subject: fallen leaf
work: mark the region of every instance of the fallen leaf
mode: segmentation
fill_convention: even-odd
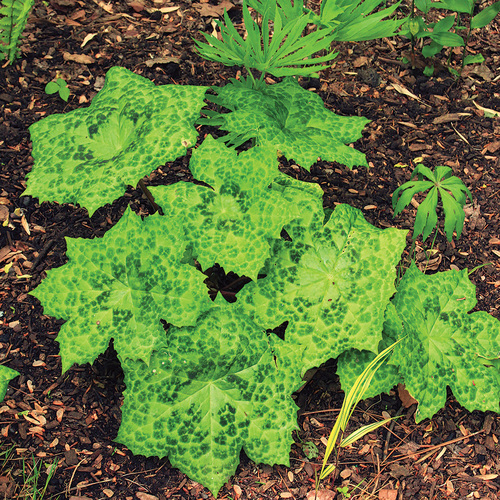
[[[180,58],[176,57],[166,56],[168,57],[159,57],[147,60],[145,63],[147,67],[151,67],[156,64],[167,64],[172,62],[177,64],[180,62]]]
[[[493,237],[493,238],[489,240],[489,244],[492,245],[500,245],[500,239],[495,237]],[[1,261],[1,257],[0,259]]]
[[[228,11],[235,6],[227,0],[222,0],[222,2],[217,5],[213,5],[206,3],[195,3],[191,5],[199,12],[202,17],[221,17],[226,9]]]
[[[481,475],[473,476],[478,479],[487,480],[485,481],[496,479],[498,476],[498,474],[484,474],[486,475]]]
[[[398,495],[398,491],[397,490],[387,489],[381,489],[379,492],[379,500],[396,500]]]
[[[405,408],[408,408],[414,404],[418,404],[418,401],[412,397],[406,388],[404,384],[399,383],[397,387],[398,391],[398,395],[402,403]]]
[[[335,492],[331,490],[322,489],[317,491],[313,490],[307,493],[306,498],[306,500],[334,500],[336,496]]]
[[[97,36],[98,33],[88,33],[84,38],[81,45],[79,46],[82,48],[96,36]]]
[[[140,499],[138,500],[159,500],[158,497],[142,492],[136,492],[136,497]]]
[[[473,100],[474,105],[483,113],[485,117],[491,118],[496,117],[500,117],[500,112],[492,109],[483,107],[478,104],[474,101]]]
[[[368,63],[368,58],[365,56],[361,56],[357,58],[356,58],[353,64],[355,68],[358,68]]]
[[[461,117],[466,116],[471,116],[471,113],[449,113],[437,117],[433,120],[432,124],[438,124],[451,122],[460,120]]]
[[[67,61],[72,61],[81,64],[91,64],[95,62],[95,59],[90,56],[83,54],[71,54],[67,52],[63,52],[63,59]]]

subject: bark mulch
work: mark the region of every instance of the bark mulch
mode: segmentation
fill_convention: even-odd
[[[86,106],[102,86],[106,70],[115,65],[122,65],[160,84],[221,85],[237,74],[238,68],[226,68],[201,60],[193,50],[193,37],[200,37],[198,30],[210,31],[223,6],[216,2],[116,1],[51,0],[37,3],[28,23],[20,60],[0,69],[0,214],[10,222],[0,228],[0,362],[23,374],[12,381],[5,400],[0,405],[0,498],[23,498],[22,488],[36,463],[40,472],[39,485],[45,484],[48,464],[58,464],[43,498],[210,499],[210,492],[169,465],[168,460],[133,456],[124,446],[113,443],[120,421],[124,377],[112,346],[91,365],[75,366],[62,376],[56,336],[62,322],[47,316],[29,292],[41,282],[46,271],[66,262],[64,237],[100,237],[119,220],[127,205],[146,214],[149,202],[132,186],[121,199],[97,211],[92,218],[77,206],[46,203],[22,195],[33,161],[28,126],[45,116]],[[372,120],[355,147],[366,154],[371,168],[349,170],[342,165],[320,162],[308,173],[290,162],[282,165],[283,170],[299,178],[319,183],[325,191],[325,206],[346,202],[363,210],[368,221],[379,227],[412,228],[416,210],[412,207],[394,220],[390,194],[409,177],[418,156],[428,166],[449,165],[471,190],[475,202],[466,206],[466,221],[462,238],[449,244],[440,229],[433,247],[417,239],[416,258],[424,267],[430,250],[427,272],[482,267],[470,275],[477,288],[477,308],[500,318],[500,242],[499,219],[500,175],[500,119],[485,117],[483,107],[500,111],[500,37],[498,20],[474,36],[470,48],[483,54],[486,62],[468,69],[457,83],[444,69],[431,79],[400,61],[410,47],[406,39],[337,44],[339,54],[333,67],[303,85],[319,93],[329,108],[339,114],[364,116]],[[352,498],[404,499],[433,499],[498,498],[500,486],[499,415],[464,411],[450,393],[445,407],[431,420],[415,425],[414,407],[400,388],[396,389],[389,394],[361,402],[353,416],[352,428],[388,415],[404,415],[393,425],[370,434],[340,455],[339,474],[322,485],[331,491],[321,498],[343,498],[337,487],[346,487]],[[236,474],[220,492],[220,498],[304,498],[314,487],[315,471],[343,397],[332,361],[319,368],[297,397],[300,431],[295,435],[290,467],[257,465],[243,455]],[[146,184],[170,183],[191,178],[185,158],[158,169],[145,180]],[[68,103],[44,93],[45,84],[58,76],[67,81],[72,94]],[[241,19],[241,6],[224,2],[234,20]],[[410,240],[404,257],[409,260]]]

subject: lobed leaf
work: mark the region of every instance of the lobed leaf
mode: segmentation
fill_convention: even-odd
[[[9,382],[20,374],[17,371],[9,368],[3,365],[0,365],[0,403],[4,399],[8,386]]]
[[[257,463],[288,465],[293,430],[297,429],[296,418],[297,407],[290,396],[301,382],[299,374],[274,363],[275,351],[270,347],[266,332],[226,304],[221,303],[199,319],[195,326],[183,328],[170,328],[163,347],[152,354],[150,365],[127,359],[123,361],[126,388],[122,413],[122,421],[117,440],[125,444],[133,453],[151,456],[168,457],[171,464],[209,488],[216,497],[221,487],[236,470],[241,450]]]
[[[66,238],[69,262],[62,267],[48,271],[47,276],[31,294],[41,301],[45,314],[66,320],[58,336],[64,372],[75,363],[81,364],[92,361],[105,350],[112,338],[120,359],[128,358],[144,360],[147,364],[155,346],[165,335],[160,319],[178,326],[193,325],[201,313],[212,306],[203,282],[205,277],[192,266],[180,263],[187,245],[183,232],[167,218],[157,215],[149,216],[143,221],[128,208],[121,220],[101,238],[91,240]]]
[[[402,335],[402,323],[392,302],[389,302],[384,316],[385,320],[383,326],[383,336],[375,353],[367,349],[362,350],[352,349],[343,352],[339,357],[337,363],[337,373],[340,379],[342,389],[346,395],[349,393],[360,373],[375,359],[376,355],[394,343]],[[364,397],[369,398],[375,397],[382,393],[388,393],[396,384],[404,382],[402,377],[399,373],[397,367],[388,363],[384,363],[378,368],[365,392]]]
[[[484,312],[466,313],[476,305],[474,286],[468,278],[467,271],[449,271],[426,276],[412,263],[411,267],[407,270],[392,301],[403,323],[404,337],[396,348],[389,362],[397,366],[404,379],[406,387],[413,397],[419,401],[416,417],[417,422],[433,416],[446,403],[446,385],[450,387],[458,402],[468,410],[497,411],[500,398],[499,388],[494,370],[482,365],[479,359],[499,357],[500,349],[500,322]]]
[[[394,229],[381,230],[367,223],[358,209],[344,205],[338,205],[327,223],[316,233],[307,235],[306,244],[297,237],[292,242],[280,241],[275,244],[274,255],[266,265],[267,277],[246,286],[238,295],[238,303],[265,328],[274,328],[286,321],[290,322],[285,333],[285,339],[289,345],[307,346],[303,361],[303,371],[336,357],[349,348],[362,349],[368,345],[376,346],[381,339],[385,308],[394,292],[395,268],[405,245],[405,232]]]
[[[272,147],[281,152],[287,159],[296,161],[299,165],[307,169],[320,158],[327,161],[336,161],[350,167],[357,165],[368,166],[365,156],[358,151],[345,145],[355,141],[361,137],[361,132],[369,120],[362,117],[346,117],[337,115],[325,108],[323,102],[319,96],[303,89],[294,79],[286,79],[280,83],[257,90],[231,84],[216,90],[218,95],[214,101],[232,112],[217,115],[217,125],[230,133],[223,140],[231,144],[238,145],[249,139],[255,139],[258,144]]]
[[[140,179],[168,161],[172,161],[186,153],[186,149],[196,142],[197,132],[193,125],[202,107],[206,87],[170,85],[155,86],[153,82],[120,67],[113,67],[108,71],[104,87],[94,98],[89,108],[77,109],[63,115],[55,114],[41,120],[29,127],[33,145],[34,168],[28,176],[28,187],[23,194],[37,197],[42,201],[54,201],[80,204],[88,209],[90,216],[105,203],[110,203],[123,194],[128,185],[135,186]]]
[[[311,195],[297,189],[292,199],[284,199],[282,190],[272,189],[270,185],[279,174],[276,151],[266,147],[255,147],[238,155],[236,151],[208,136],[200,147],[194,151],[190,163],[190,168],[195,178],[210,185],[206,186],[184,183],[179,183],[168,186],[159,186],[151,189],[157,202],[175,223],[183,227],[195,257],[204,270],[217,263],[226,269],[255,278],[270,254],[270,240],[279,239],[283,226],[298,216],[296,204],[306,203]]]

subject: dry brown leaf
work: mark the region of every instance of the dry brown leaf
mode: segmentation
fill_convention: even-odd
[[[95,62],[95,59],[90,56],[83,54],[71,54],[67,52],[63,52],[63,59],[67,61],[72,61],[81,64],[91,64]]]
[[[361,56],[357,58],[356,58],[354,62],[353,63],[354,67],[357,68],[362,67],[362,66],[367,64],[368,60],[369,59],[365,56]]]
[[[475,478],[485,480],[487,481],[490,480],[496,479],[498,476],[498,474],[486,474],[482,475],[478,475],[473,477]]]
[[[222,2],[217,5],[213,5],[206,3],[197,3],[191,4],[199,13],[203,17],[221,17],[226,9],[228,11],[235,6],[229,1],[227,0],[222,0]]]
[[[500,239],[495,237],[491,239],[490,238],[489,243],[491,245],[500,245]]]
[[[402,403],[405,408],[408,408],[414,404],[416,404],[419,402],[414,398],[412,397],[406,388],[404,384],[399,383],[397,387],[398,391],[398,395]]]
[[[331,490],[321,489],[316,492],[315,490],[308,492],[306,496],[306,500],[334,500],[336,496],[336,493]]]
[[[459,121],[461,117],[466,116],[471,116],[471,113],[448,113],[435,118],[432,123],[434,124],[449,123],[447,122]]]
[[[142,492],[136,492],[136,497],[140,499],[138,500],[159,500],[158,497]]]
[[[398,491],[397,490],[387,489],[381,489],[379,492],[379,500],[396,500],[398,495]]]

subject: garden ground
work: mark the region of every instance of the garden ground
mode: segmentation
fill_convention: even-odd
[[[238,68],[227,68],[201,60],[193,50],[192,37],[200,38],[198,31],[213,31],[213,22],[226,6],[235,20],[241,20],[241,7],[228,2],[170,2],[155,0],[105,2],[74,0],[37,1],[28,23],[20,57],[13,65],[0,68],[0,222],[9,221],[0,232],[0,362],[23,374],[12,381],[5,400],[0,406],[0,498],[23,498],[22,485],[39,470],[39,487],[46,482],[46,466],[57,464],[44,498],[191,499],[211,498],[210,492],[170,466],[166,459],[133,456],[124,446],[113,443],[119,424],[124,378],[112,346],[93,365],[75,366],[62,376],[56,336],[62,322],[44,315],[39,302],[27,294],[41,282],[47,270],[65,263],[65,237],[99,237],[115,224],[129,204],[143,215],[149,212],[148,202],[134,186],[111,206],[105,206],[89,218],[86,210],[74,206],[43,202],[22,195],[33,162],[28,127],[45,116],[86,106],[103,84],[107,69],[118,64],[161,84],[220,85],[237,75]],[[500,177],[500,119],[489,117],[485,108],[500,111],[500,25],[498,20],[472,37],[471,51],[483,53],[486,62],[466,69],[460,82],[453,81],[440,59],[437,76],[428,79],[421,71],[425,63],[416,57],[414,70],[400,60],[410,47],[404,38],[335,45],[339,53],[332,68],[302,85],[320,94],[329,109],[343,115],[361,115],[372,120],[355,147],[365,153],[371,168],[348,169],[341,165],[319,161],[309,173],[286,161],[281,168],[292,176],[321,184],[326,208],[346,202],[361,209],[368,221],[378,227],[411,228],[415,217],[415,205],[394,220],[390,194],[408,178],[419,156],[427,166],[449,165],[472,192],[474,202],[466,207],[466,223],[461,239],[448,243],[441,230],[434,243],[417,241],[416,260],[429,272],[481,267],[469,276],[477,288],[478,308],[500,319],[500,240],[499,221]],[[388,414],[404,415],[395,424],[369,435],[340,455],[339,476],[324,481],[323,500],[342,496],[336,488],[346,486],[351,498],[406,499],[498,498],[500,488],[499,415],[463,411],[450,394],[446,406],[432,419],[416,425],[413,418],[415,408],[401,389],[361,403],[352,418],[352,429]],[[314,487],[315,470],[321,462],[325,442],[343,399],[333,361],[321,367],[297,395],[300,428],[291,451],[291,467],[255,465],[243,455],[236,474],[221,490],[219,498],[304,498]],[[185,158],[159,168],[144,180],[149,185],[191,180]],[[45,84],[58,76],[68,82],[71,93],[68,103],[44,92]],[[408,264],[411,240],[404,255]],[[217,277],[224,287],[224,275]]]

